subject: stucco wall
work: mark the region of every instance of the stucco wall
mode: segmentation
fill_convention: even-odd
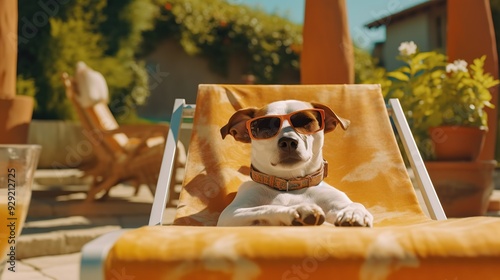
[[[389,71],[394,70],[403,64],[395,58],[399,55],[398,47],[403,41],[414,41],[421,51],[430,51],[429,30],[429,25],[428,16],[424,14],[420,14],[399,21],[395,24],[387,24],[387,36],[383,53],[385,60],[385,66]]]
[[[421,11],[408,15],[404,18],[400,18],[392,23],[390,20],[386,26],[386,41],[383,46],[383,58],[384,66],[390,71],[395,69],[403,64],[395,58],[399,53],[398,48],[401,42],[408,41],[414,41],[418,46],[421,51],[426,51],[439,50],[444,51],[446,48],[446,41],[447,15],[446,5],[442,4],[433,5],[424,12]]]
[[[139,115],[146,118],[157,120],[169,120],[173,104],[176,98],[184,98],[189,103],[195,103],[198,85],[210,83],[233,84],[243,83],[243,77],[246,73],[246,61],[242,56],[234,55],[230,59],[228,75],[226,77],[213,72],[210,68],[208,59],[199,55],[195,56],[191,56],[185,53],[181,45],[176,40],[167,40],[159,45],[157,49],[146,58],[147,65],[149,70],[149,85],[151,94],[146,105],[138,108]],[[279,84],[296,84],[300,82],[300,79],[298,71],[289,70],[284,72],[279,80]]]

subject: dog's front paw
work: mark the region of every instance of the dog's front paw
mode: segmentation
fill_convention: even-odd
[[[305,226],[320,225],[324,223],[325,219],[325,215],[322,209],[318,206],[314,204],[300,204],[292,207],[292,218],[291,225],[296,226]]]
[[[372,227],[373,223],[373,216],[368,212],[364,206],[358,203],[353,203],[341,210],[337,213],[337,217],[335,223],[336,226],[355,226],[368,227]]]

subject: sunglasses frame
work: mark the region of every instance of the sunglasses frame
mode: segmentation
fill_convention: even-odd
[[[325,112],[323,109],[315,108],[311,108],[309,109],[305,109],[297,111],[284,115],[270,115],[262,116],[250,119],[246,121],[246,128],[249,135],[252,140],[267,140],[275,138],[278,134],[285,120],[287,120],[292,128],[298,133],[303,134],[309,134],[307,135],[313,134],[324,129],[325,125]],[[313,132],[304,133],[297,131],[290,118],[294,115],[298,113],[304,112],[309,111],[319,112],[322,120],[321,125],[319,129]],[[274,135],[270,137],[266,138],[257,138],[252,134],[251,123],[257,120],[266,118],[277,118],[281,121],[279,127]]]

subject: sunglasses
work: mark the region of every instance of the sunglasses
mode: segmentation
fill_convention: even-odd
[[[246,127],[252,140],[256,140],[269,139],[277,136],[284,120],[288,121],[293,129],[298,133],[305,134],[313,134],[324,129],[325,117],[325,112],[321,109],[307,109],[298,111],[285,115],[273,115],[257,117],[249,120],[246,123]]]

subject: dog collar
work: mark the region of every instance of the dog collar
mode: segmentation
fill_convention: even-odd
[[[327,177],[328,173],[328,162],[324,160],[321,168],[317,171],[304,177],[300,177],[289,179],[285,179],[278,177],[266,174],[258,171],[251,165],[250,172],[250,176],[253,181],[263,184],[280,191],[287,191],[296,190],[304,188],[318,185],[323,179]]]

